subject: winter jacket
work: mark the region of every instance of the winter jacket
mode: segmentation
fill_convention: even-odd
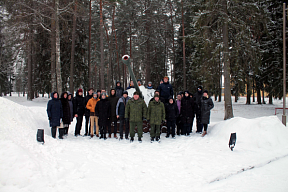
[[[135,86],[133,86],[129,85],[126,89],[127,90],[133,88],[135,88]]]
[[[74,117],[75,115],[75,114],[82,116],[85,114],[85,99],[82,95],[81,97],[77,91],[76,96],[73,100],[74,104],[73,102],[73,107]]]
[[[134,98],[133,98],[128,101],[128,102],[125,109],[125,118],[129,118],[129,121],[132,122],[142,122],[144,117],[146,119],[147,107],[143,99],[139,98],[138,100],[134,100]]]
[[[57,92],[53,92],[51,95],[52,97],[51,101],[50,99],[47,105],[47,114],[50,121],[50,127],[53,127],[60,126],[60,120],[63,116],[63,113],[61,101],[59,100],[59,96]],[[53,97],[54,93],[57,93],[58,97],[56,98]]]
[[[119,115],[120,117],[124,117],[125,115],[125,108],[127,104],[127,102],[131,99],[128,95],[126,99],[122,96],[118,101],[116,108],[116,113],[117,117]]]
[[[68,99],[70,110],[70,118],[71,116],[70,122],[72,122],[74,117],[73,108],[73,97],[72,93],[68,92],[68,96],[71,95],[71,99],[69,101]]]
[[[194,101],[190,96],[186,97],[184,96],[181,101],[181,114],[180,112],[181,118],[181,122],[184,123],[188,123],[188,124],[192,123],[192,122],[194,118],[194,109],[195,111]]]
[[[161,122],[165,120],[165,108],[163,103],[159,100],[158,103],[155,99],[154,101],[150,102],[148,107],[147,118],[150,122],[150,124],[155,125],[161,125]]]
[[[203,96],[201,99],[201,123],[204,124],[209,124],[210,122],[210,111],[214,106],[212,99],[210,97],[208,98]]]
[[[113,122],[117,120],[116,113],[116,108],[119,98],[115,95],[117,94],[112,95],[111,92],[113,89],[111,89],[110,94],[110,95],[107,99],[110,103],[111,111],[110,109],[111,114],[110,117],[110,121]]]
[[[90,115],[94,113],[94,115],[91,116],[95,116],[95,108],[97,103],[100,99],[96,98],[98,99],[94,99],[93,96],[88,102],[86,106],[86,108],[90,111]]]
[[[124,89],[125,88],[121,87],[121,83],[119,82],[117,82],[116,85],[115,89],[116,93],[116,97],[121,98],[123,94],[124,90]],[[117,86],[117,83],[120,83],[120,86]]]
[[[66,93],[68,97],[68,93],[66,92],[63,93],[61,94],[61,98],[60,100],[62,104],[63,116],[62,120],[64,124],[70,124],[71,120],[70,106],[68,100],[68,99],[67,97],[65,100],[64,95]]]
[[[201,97],[203,96],[203,92],[202,88],[203,90],[202,86],[198,86],[198,88],[201,88],[201,91],[200,92],[198,91],[195,93],[193,99],[194,97],[195,106],[196,104],[195,109],[196,109],[195,114],[196,112],[199,116],[201,112],[200,109],[201,105],[200,107],[201,103]]]
[[[110,123],[109,120],[111,114],[111,110],[110,103],[107,99],[106,97],[105,99],[101,99],[101,100],[97,102],[95,109],[95,115],[99,118],[98,121],[98,125],[101,127],[105,127]]]
[[[87,93],[87,96],[85,98],[85,116],[90,116],[90,110],[86,108],[88,102],[93,96],[94,95],[89,95],[89,93]]]
[[[166,101],[171,95],[173,98],[173,88],[171,84],[168,83],[170,82],[165,83],[164,81],[162,84],[160,84],[158,88],[160,92],[160,97],[164,98]]]
[[[179,111],[177,105],[173,99],[173,103],[172,104],[168,103],[165,104],[166,119],[167,121],[171,121],[176,120],[179,115]]]

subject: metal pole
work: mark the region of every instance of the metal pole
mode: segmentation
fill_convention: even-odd
[[[286,5],[287,4],[283,3],[283,109],[282,122],[286,127]]]

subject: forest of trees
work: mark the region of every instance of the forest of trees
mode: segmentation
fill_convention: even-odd
[[[130,79],[128,71],[121,61],[121,57],[125,54],[131,55],[131,65],[137,79],[141,79],[145,83],[151,81],[156,87],[164,76],[168,75],[176,93],[186,89],[194,93],[198,85],[202,85],[214,95],[216,100],[221,101],[221,82],[224,75],[225,89],[225,108],[227,112],[225,119],[232,117],[231,94],[235,96],[236,103],[239,96],[247,94],[247,104],[251,103],[250,98],[256,91],[258,104],[264,103],[264,90],[268,95],[270,104],[273,97],[282,98],[283,62],[282,18],[283,14],[283,1],[265,0],[244,0],[240,1],[218,0],[66,0],[0,0],[1,17],[0,22],[0,95],[16,92],[27,93],[29,101],[40,95],[54,91],[62,92],[67,90],[73,92],[81,87],[85,90],[91,87],[98,89],[109,89],[115,86],[115,82],[119,80],[125,88]]]

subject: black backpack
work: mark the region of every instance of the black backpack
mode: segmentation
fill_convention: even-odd
[[[38,142],[42,142],[44,144],[45,143],[44,140],[44,129],[38,129],[37,133],[36,138]]]

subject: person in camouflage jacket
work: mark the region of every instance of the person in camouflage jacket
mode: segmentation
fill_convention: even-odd
[[[154,141],[155,135],[156,137],[156,141],[159,141],[160,137],[160,126],[165,120],[165,108],[163,103],[161,102],[158,94],[157,93],[154,97],[154,100],[149,103],[147,115],[147,122],[150,123],[151,127],[150,133],[151,139],[151,141]],[[156,134],[155,133],[156,131]]]
[[[138,135],[138,141],[141,142],[142,142],[143,126],[143,119],[146,119],[147,107],[143,99],[141,98],[139,98],[139,93],[136,91],[134,94],[133,98],[129,100],[126,106],[125,111],[125,119],[128,120],[129,118],[130,128],[130,141],[133,142],[134,140],[135,132],[135,128],[137,125]]]

